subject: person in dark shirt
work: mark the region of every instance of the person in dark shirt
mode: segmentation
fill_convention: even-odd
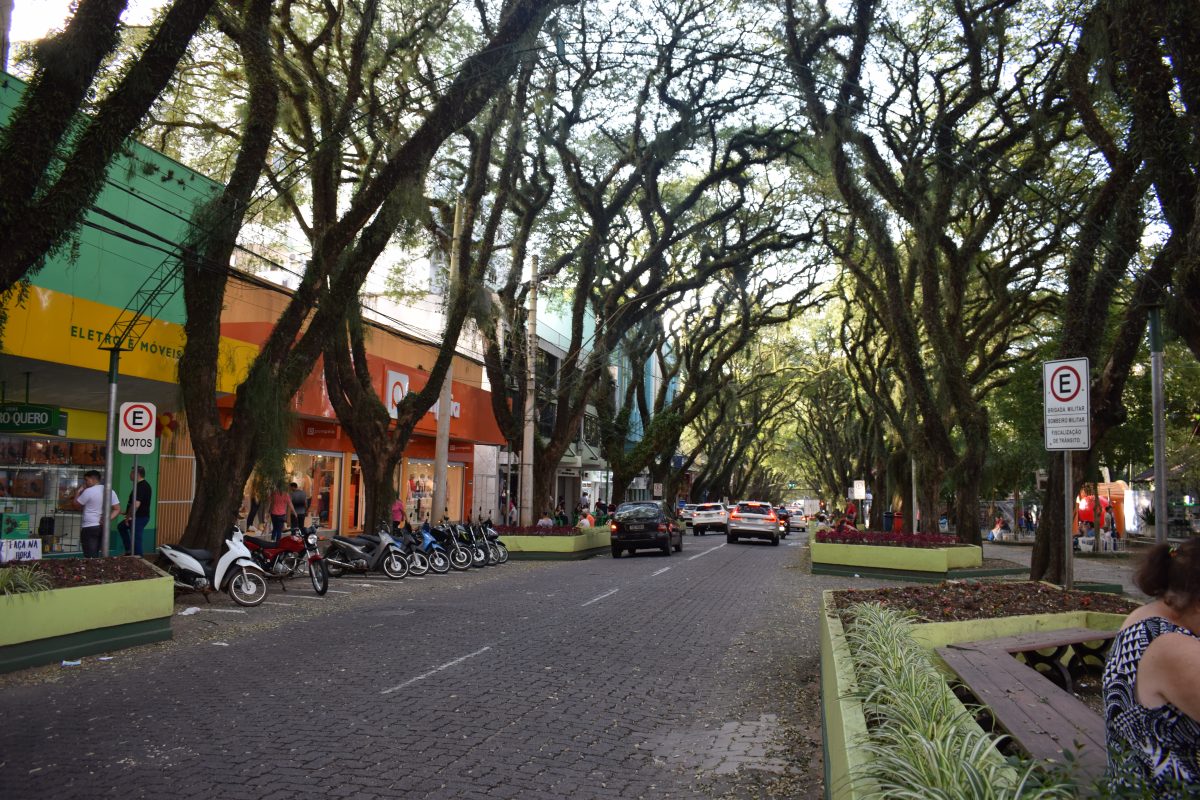
[[[121,537],[126,554],[143,555],[143,532],[150,519],[152,489],[145,477],[145,467],[139,466],[130,470],[130,480],[134,482],[124,514],[124,519],[118,526],[118,531]],[[133,539],[131,548],[131,534]]]
[[[309,502],[308,497],[296,482],[290,482],[290,499],[297,525],[304,528]]]

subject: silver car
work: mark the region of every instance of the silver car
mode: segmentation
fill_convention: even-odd
[[[730,512],[728,518],[727,543],[735,543],[741,538],[754,538],[770,540],[772,544],[777,546],[780,540],[779,519],[770,503],[762,501],[741,501]]]

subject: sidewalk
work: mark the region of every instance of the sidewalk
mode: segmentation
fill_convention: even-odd
[[[1138,590],[1133,581],[1133,577],[1140,555],[1139,551],[1135,550],[1112,554],[1085,556],[1076,555],[1073,560],[1075,581],[1121,584],[1126,595],[1138,601],[1145,601],[1149,598]],[[983,542],[984,558],[999,558],[1029,566],[1032,560],[1033,544],[998,544]]]

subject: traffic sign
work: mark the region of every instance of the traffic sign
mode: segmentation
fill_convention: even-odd
[[[1090,367],[1088,358],[1077,358],[1043,362],[1045,446],[1047,450],[1090,450]]]
[[[152,454],[155,448],[155,436],[156,408],[154,404],[145,402],[126,402],[121,405],[118,420],[118,452],[133,455]]]

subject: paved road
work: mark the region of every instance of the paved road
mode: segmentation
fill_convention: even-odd
[[[790,774],[800,797],[819,796],[819,743],[810,729],[785,737],[788,718],[813,714],[818,592],[845,582],[811,576],[798,567],[805,548],[685,537],[683,553],[555,563],[513,563],[483,571],[397,582],[362,578],[334,580],[327,608],[297,580],[287,594],[271,593],[272,604],[238,615],[236,607],[219,602],[179,621],[182,641],[74,670],[58,670],[56,681],[0,688],[0,797],[293,798],[297,797],[546,798],[685,798],[753,796],[745,777]],[[192,635],[207,624],[222,630],[222,641]]]

